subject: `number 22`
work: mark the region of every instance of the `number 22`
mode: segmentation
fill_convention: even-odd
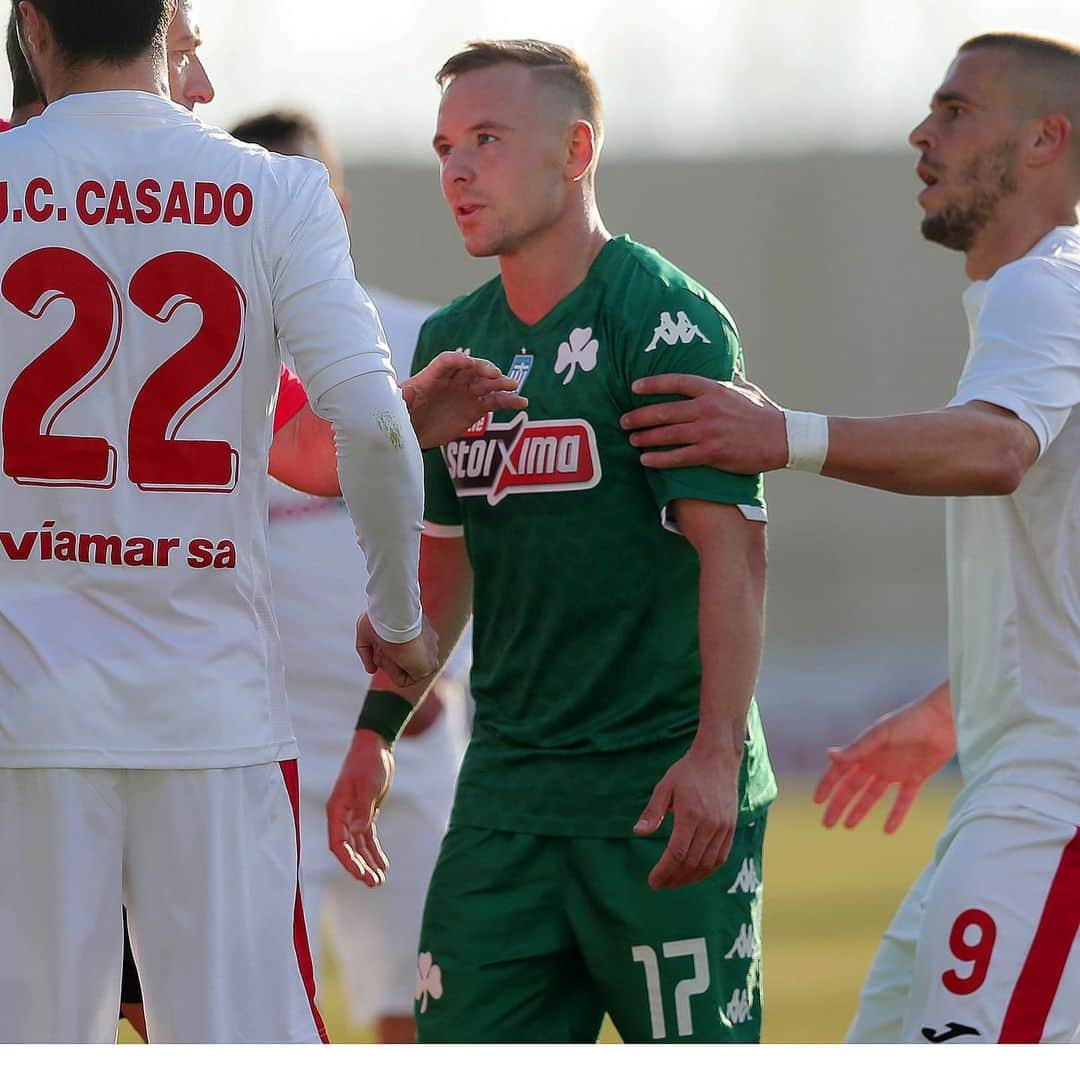
[[[56,299],[68,299],[75,315],[69,329],[15,378],[2,413],[3,472],[22,485],[112,487],[116,478],[117,449],[101,436],[61,436],[52,432],[59,415],[106,373],[116,356],[123,330],[123,310],[119,292],[106,273],[87,257],[67,248],[47,248],[27,253],[10,266],[0,283],[0,294],[21,312],[37,320]],[[141,490],[228,492],[236,486],[240,453],[226,441],[181,439],[177,435],[184,421],[232,378],[243,360],[246,299],[237,281],[209,258],[189,252],[170,252],[148,261],[133,276],[128,293],[133,304],[156,321],[166,324],[183,304],[194,303],[202,313],[202,325],[194,337],[150,375],[134,399],[128,422],[128,477]]]

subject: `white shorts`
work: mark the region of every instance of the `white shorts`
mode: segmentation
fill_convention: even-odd
[[[0,939],[0,1042],[115,1042],[123,951],[121,905],[127,905],[132,944],[142,982],[147,1029],[151,1042],[317,1042],[326,1038],[314,1002],[314,981],[298,886],[297,774],[295,761],[219,770],[0,769]]]
[[[303,789],[301,820],[304,840],[302,864],[303,895],[314,940],[316,926],[324,930],[340,971],[351,1023],[365,1027],[381,1017],[412,1016],[415,991],[416,957],[424,900],[449,816],[462,746],[460,727],[445,715],[422,735],[399,740],[395,748],[395,780],[378,818],[378,835],[391,863],[386,884],[370,890],[347,874],[327,848],[325,804],[329,791]]]
[[[847,1041],[863,1043],[933,1042],[1074,1043],[1080,1034],[1080,828],[1022,807],[968,811],[947,826],[931,862],[907,895],[883,939],[868,976]]]

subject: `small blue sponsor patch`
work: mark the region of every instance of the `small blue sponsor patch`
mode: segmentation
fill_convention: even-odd
[[[515,356],[514,360],[508,372],[508,376],[515,381],[519,389],[523,386],[532,368],[534,361],[534,355],[523,352]]]

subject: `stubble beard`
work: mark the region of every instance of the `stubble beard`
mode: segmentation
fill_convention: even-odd
[[[964,201],[954,201],[935,214],[925,217],[920,225],[923,238],[952,250],[966,252],[970,250],[986,227],[996,219],[1001,201],[1016,192],[1019,187],[1017,163],[1019,147],[1014,139],[1009,138],[974,156],[960,174],[960,180],[968,182],[969,190]]]

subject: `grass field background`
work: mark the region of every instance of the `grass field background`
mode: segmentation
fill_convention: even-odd
[[[881,831],[885,813],[882,805],[855,830],[822,828],[819,809],[810,802],[811,784],[805,780],[782,781],[781,794],[770,815],[765,850],[765,907],[763,919],[765,1008],[763,1041],[773,1043],[833,1043],[841,1041],[855,1010],[858,993],[882,933],[907,890],[929,858],[957,788],[956,780],[947,778],[927,786],[901,830],[890,838]],[[372,1030],[350,1024],[333,958],[324,955],[320,981],[320,1007],[333,1043],[371,1042]],[[120,1042],[137,1041],[125,1022],[121,1025]],[[615,1032],[607,1025],[601,1041],[618,1041]]]
[[[770,816],[765,849],[765,906],[763,919],[765,1008],[763,1041],[775,1043],[832,1043],[841,1041],[855,1009],[859,989],[882,934],[904,894],[928,860],[956,789],[954,780],[941,780],[924,791],[901,830],[890,838],[881,831],[885,814],[881,806],[855,830],[822,828],[819,809],[810,802],[811,783],[798,779],[785,782]],[[319,1002],[333,1042],[368,1042],[372,1032],[349,1024],[336,970],[330,957],[324,957]],[[603,1041],[617,1040],[608,1027]]]

